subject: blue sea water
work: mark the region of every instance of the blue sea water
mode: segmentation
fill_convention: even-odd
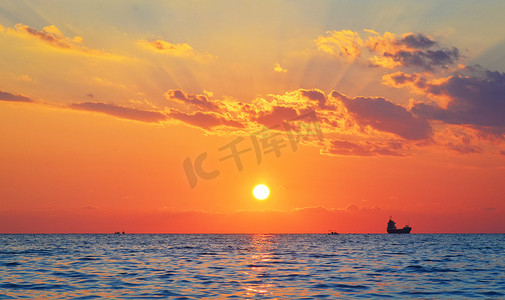
[[[267,299],[346,298],[505,298],[505,234],[422,234],[400,235],[374,234],[343,234],[339,235],[315,234],[300,235],[296,234],[219,235],[205,234],[184,235],[178,234],[101,235],[95,234],[28,235],[0,234],[0,299],[29,298],[67,298],[86,299],[112,297],[119,298],[166,298],[181,299],[204,298],[263,298]]]

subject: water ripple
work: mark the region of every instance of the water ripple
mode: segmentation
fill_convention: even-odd
[[[0,235],[0,299],[25,298],[58,299],[62,298],[91,299],[110,297],[128,299],[155,298],[190,299],[201,298],[254,298],[271,299],[286,298],[301,299],[324,298],[330,299],[341,298],[505,298],[505,258],[505,235],[383,235],[115,235]]]

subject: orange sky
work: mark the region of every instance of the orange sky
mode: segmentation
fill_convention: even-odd
[[[495,8],[443,10],[442,4],[414,2],[425,21],[416,20],[406,4],[371,7],[353,3],[341,4],[273,1],[254,6],[247,2],[220,1],[213,3],[173,3],[128,1],[121,4],[68,3],[51,9],[38,3],[9,1],[0,4],[0,183],[0,232],[148,232],[164,233],[317,232],[383,233],[390,215],[401,225],[410,222],[414,233],[449,232],[504,232],[505,122],[505,61],[503,39],[505,27]],[[193,164],[201,153],[207,153],[202,170],[220,172],[210,180],[199,177],[192,187],[182,163],[187,160]],[[283,123],[313,128],[308,134],[297,126],[292,133],[307,134],[294,151]],[[219,160],[232,152],[225,146],[242,137],[237,150],[251,149],[239,155],[244,169],[239,171],[233,159]],[[265,183],[272,190],[269,199],[256,201],[251,192],[255,185]],[[489,20],[470,28],[465,21],[472,18]],[[271,144],[274,140],[282,146],[277,154]],[[434,10],[446,11],[446,16],[435,15]],[[115,11],[115,18],[101,18]],[[359,19],[351,17],[361,11]]]

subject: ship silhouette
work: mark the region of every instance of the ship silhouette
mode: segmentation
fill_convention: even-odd
[[[388,234],[409,234],[412,229],[409,225],[406,225],[401,229],[396,228],[396,224],[390,217],[389,221],[387,225],[387,230]]]

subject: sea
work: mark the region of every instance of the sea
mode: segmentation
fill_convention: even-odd
[[[420,299],[488,298],[505,299],[505,234],[412,234],[408,235],[362,234],[119,234],[1,234],[0,239],[0,299],[84,299],[107,298],[134,299],[151,298],[185,299],[300,299],[409,298]]]

